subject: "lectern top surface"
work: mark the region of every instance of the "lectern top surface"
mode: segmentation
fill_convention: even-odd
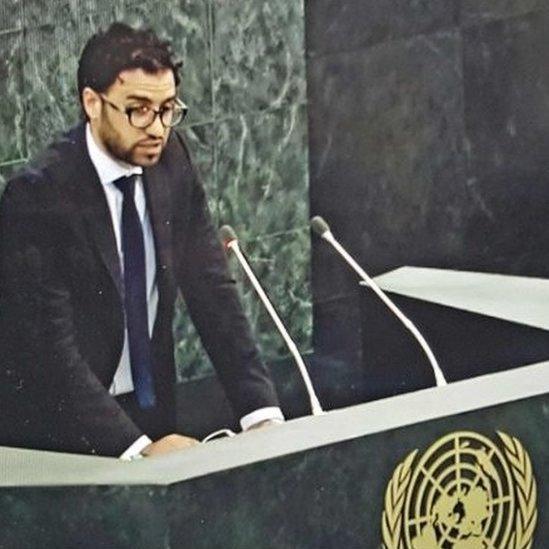
[[[403,267],[374,278],[380,287],[386,291],[421,300],[538,328],[549,330],[549,280],[545,279],[497,274],[415,267]]]
[[[187,450],[156,458],[148,458],[132,462],[125,462],[115,459],[0,447],[0,487],[30,486],[119,485],[166,485],[246,465],[349,440],[405,426],[539,395],[549,392],[549,361],[538,364],[458,382],[443,387],[433,388],[329,412],[321,416],[299,418],[271,428],[244,433],[232,438],[213,441]]]

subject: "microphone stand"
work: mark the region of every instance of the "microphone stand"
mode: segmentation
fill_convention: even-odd
[[[295,343],[291,338],[273,306],[249,265],[240,248],[234,231],[229,226],[224,226],[221,230],[226,247],[234,253],[272,319],[291,353],[297,365],[304,382],[309,397],[311,409],[313,415],[321,415],[324,413],[314,389],[309,375],[304,362]]]
[[[412,334],[421,346],[427,357],[431,365],[435,378],[437,386],[446,386],[447,382],[434,354],[423,336],[409,318],[407,318],[404,314],[365,271],[360,266],[354,259],[335,238],[326,222],[319,216],[315,216],[311,221],[313,230],[322,238],[331,244],[335,249],[362,279],[366,285],[370,287],[385,304],[399,319]]]

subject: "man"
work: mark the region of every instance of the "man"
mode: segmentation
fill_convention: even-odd
[[[197,441],[175,433],[175,380],[172,327],[176,292],[180,289],[206,349],[213,362],[243,429],[283,420],[271,379],[258,357],[206,205],[205,197],[181,135],[172,129],[183,117],[187,109],[177,96],[179,75],[168,44],[159,40],[154,33],[117,23],[90,38],[79,61],[78,88],[85,121],[51,146],[38,163],[10,181],[0,201],[0,383],[1,396],[0,444],[124,457],[160,454],[192,445]]]

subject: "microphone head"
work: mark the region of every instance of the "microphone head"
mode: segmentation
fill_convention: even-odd
[[[320,216],[314,216],[311,220],[311,227],[315,233],[322,237],[328,233],[330,233],[330,228],[326,221]]]
[[[238,240],[235,232],[233,228],[229,225],[224,225],[220,228],[219,233],[222,241],[225,246],[227,246],[232,242]]]

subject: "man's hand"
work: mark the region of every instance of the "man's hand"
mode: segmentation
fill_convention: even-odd
[[[173,433],[175,434],[170,434],[150,444],[142,450],[141,454],[146,457],[151,457],[166,454],[172,452],[189,448],[199,443],[196,439],[182,435]]]

